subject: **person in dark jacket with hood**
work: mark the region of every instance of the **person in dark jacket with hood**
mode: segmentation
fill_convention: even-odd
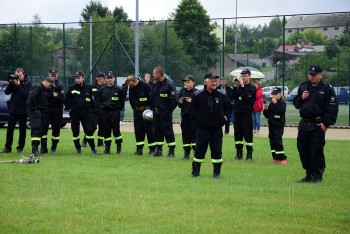
[[[51,77],[46,77],[39,85],[33,86],[29,94],[26,102],[27,106],[27,113],[29,118],[31,129],[32,155],[39,156],[38,148],[42,137],[43,117],[43,112],[48,108],[47,91],[51,89],[51,87],[56,87],[55,82]]]
[[[10,81],[5,90],[5,95],[11,95],[11,97],[7,104],[8,104],[9,112],[8,125],[6,135],[6,140],[5,147],[1,153],[10,153],[12,150],[13,136],[15,127],[18,121],[19,125],[19,136],[18,145],[16,148],[18,153],[21,153],[23,150],[25,145],[26,133],[27,111],[26,100],[30,91],[32,84],[27,80],[27,76],[22,68],[17,68],[14,75],[10,75]]]
[[[192,177],[198,177],[200,174],[201,163],[203,163],[208,146],[209,144],[210,146],[212,162],[214,167],[213,173],[213,177],[219,179],[221,178],[222,154],[222,143],[223,135],[222,128],[230,117],[232,109],[230,100],[222,93],[217,90],[217,82],[218,76],[211,72],[210,72],[205,75],[205,84],[204,89],[196,91],[194,94],[191,105],[191,114],[197,124],[197,136],[195,154],[192,164]]]

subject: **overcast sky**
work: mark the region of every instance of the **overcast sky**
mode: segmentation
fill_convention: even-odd
[[[33,15],[37,14],[41,17],[41,21],[49,23],[74,22],[79,22],[81,12],[90,0],[0,0],[0,24],[19,23],[28,23],[32,22]],[[350,12],[350,4],[349,0],[250,0],[238,0],[238,17],[255,16],[272,16],[276,15],[310,13],[343,12]],[[159,19],[167,19],[172,12],[174,12],[180,0],[139,0],[139,8],[140,20]],[[210,18],[235,17],[235,10],[236,0],[201,0],[202,4],[209,14]],[[136,0],[101,0],[102,4],[108,6],[111,11],[116,6],[122,6],[131,19],[135,20],[135,12]],[[251,20],[244,23],[256,24],[256,21]],[[259,23],[263,24],[264,22],[261,18]]]

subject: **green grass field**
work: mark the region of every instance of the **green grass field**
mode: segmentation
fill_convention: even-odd
[[[300,184],[295,181],[304,176],[298,156],[295,139],[285,139],[284,143],[288,161],[287,165],[273,164],[269,154],[268,139],[259,137],[254,140],[254,159],[252,163],[233,161],[234,147],[232,136],[224,136],[222,180],[212,179],[212,167],[208,154],[202,167],[201,176],[197,178],[190,178],[191,162],[182,160],[181,137],[177,135],[176,158],[169,159],[146,156],[131,156],[135,149],[133,133],[123,133],[123,155],[104,155],[92,156],[88,148],[83,148],[83,156],[76,156],[70,130],[63,130],[57,154],[42,156],[40,164],[0,164],[0,233],[350,233],[350,204],[349,141],[328,141],[325,149],[327,166],[323,184]],[[0,160],[20,159],[20,155],[13,153],[8,155],[0,155]],[[4,145],[6,129],[0,129],[0,146]],[[30,152],[30,143],[28,139],[25,152],[28,156]]]

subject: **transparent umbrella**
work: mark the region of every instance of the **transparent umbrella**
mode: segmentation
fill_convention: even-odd
[[[238,77],[242,74],[240,74],[243,69],[249,69],[251,72],[251,78],[253,78],[260,79],[265,77],[265,76],[262,72],[257,69],[253,67],[240,67],[234,70],[229,74],[232,76]]]

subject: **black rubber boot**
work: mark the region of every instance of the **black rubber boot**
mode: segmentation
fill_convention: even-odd
[[[183,160],[189,160],[190,158],[190,154],[191,148],[189,145],[188,147],[184,147],[184,155]]]
[[[81,143],[81,147],[86,147],[87,139],[85,135],[84,136],[84,137]]]
[[[247,151],[247,154],[246,161],[252,161],[252,152],[254,151]]]
[[[48,153],[47,144],[47,138],[43,138],[42,140],[41,138],[41,147],[40,154],[44,154]]]
[[[96,146],[100,147],[103,146],[103,140],[102,139],[98,139],[98,145]]]
[[[157,145],[156,148],[156,152],[155,150],[154,156],[159,157],[163,156],[162,149],[162,145]]]
[[[314,172],[313,172],[311,176],[311,181],[309,182],[314,183],[321,183],[323,180],[323,171],[325,170],[318,170]]]
[[[306,171],[306,176],[303,178],[297,181],[297,182],[302,183],[306,183],[311,182],[312,178],[312,175],[310,171]]]
[[[143,151],[142,148],[137,148],[134,154],[132,155],[136,155],[139,156],[143,155]]]
[[[106,154],[110,154],[111,152],[110,151],[111,141],[105,141],[105,145],[104,143],[105,147],[105,149],[103,153]]]
[[[121,154],[122,146],[121,147],[121,142],[118,142],[116,143],[117,147],[116,153],[119,154]]]
[[[81,149],[80,140],[78,139],[74,140],[73,141],[76,149]]]
[[[153,156],[155,152],[155,146],[151,146],[150,148],[149,146],[149,151],[148,155]]]
[[[191,176],[194,177],[198,177],[200,174],[201,163],[198,162],[194,162],[193,160],[192,165],[192,171]]]
[[[243,154],[243,150],[237,150],[236,152],[236,156],[235,156],[234,160],[242,160]]]
[[[51,153],[55,153],[56,151],[59,140],[54,140],[56,139],[52,140]]]
[[[220,179],[221,177],[220,172],[221,174],[221,170],[222,162],[218,163],[213,163],[214,168],[213,169],[213,177],[217,179]]]
[[[32,143],[32,153],[34,156],[38,156],[41,154],[38,152],[39,142],[38,143],[34,142],[36,143]]]
[[[170,146],[169,149],[169,151],[167,157],[175,157],[175,147],[174,146]]]

